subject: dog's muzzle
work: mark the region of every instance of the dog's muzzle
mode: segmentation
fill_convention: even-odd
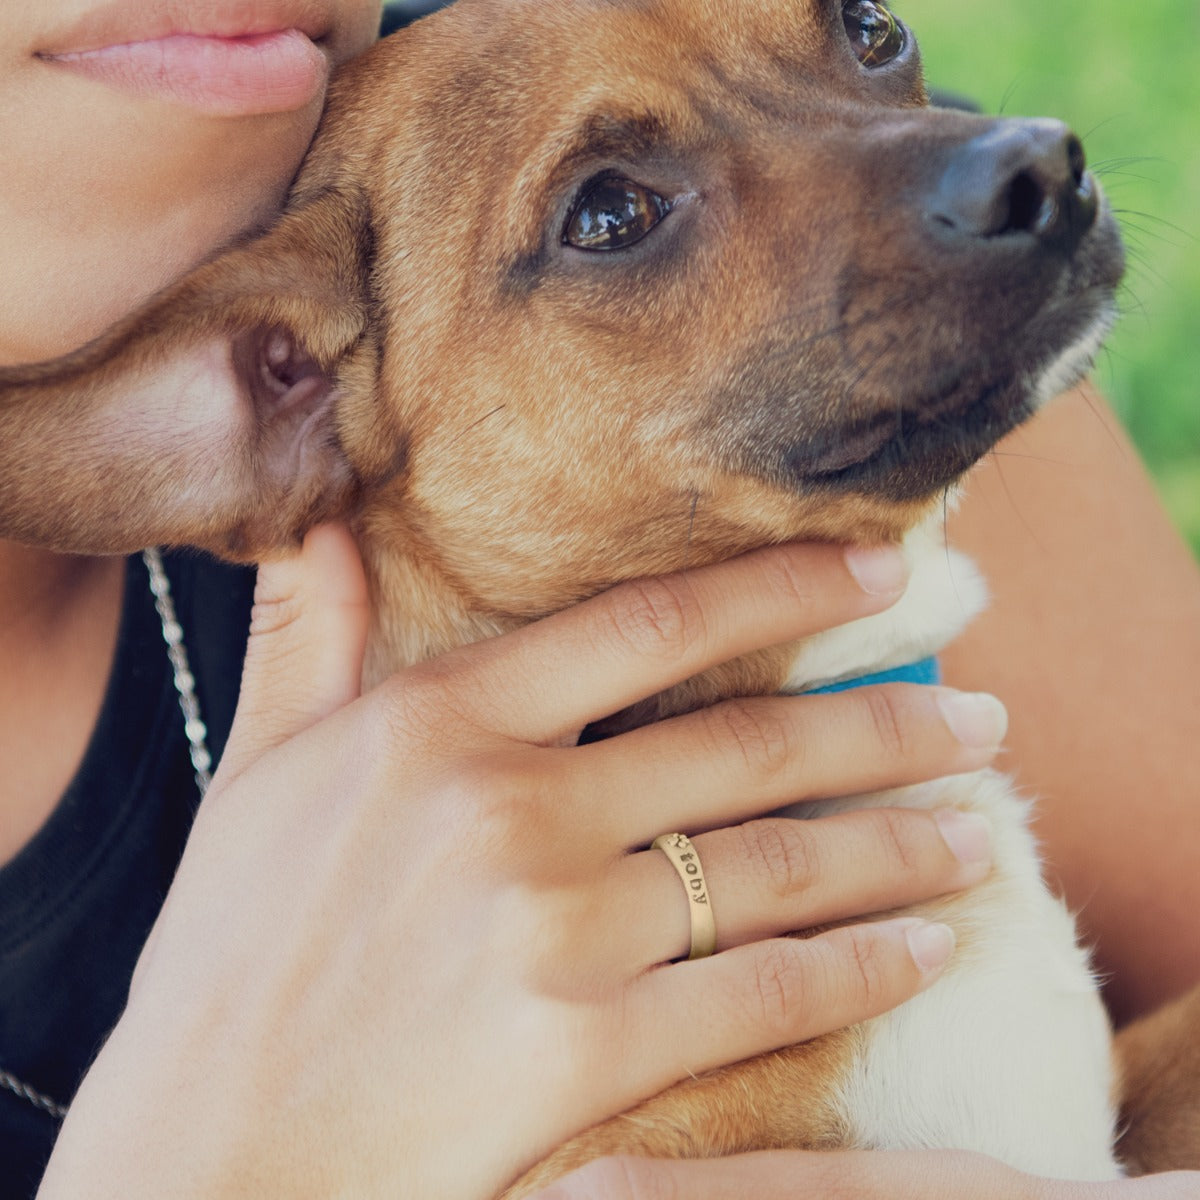
[[[1099,196],[1079,139],[1061,122],[1050,120],[1027,120],[1002,123],[962,145],[953,154],[928,202],[927,217],[935,233],[949,239],[986,239],[1027,234],[1070,255],[1097,220]]]
[[[827,354],[821,368],[829,382],[819,405],[804,403],[807,362],[781,384],[763,379],[762,393],[776,398],[772,411],[750,424],[749,461],[758,456],[757,468],[802,491],[850,491],[903,502],[935,496],[956,480],[1045,400],[1037,383],[1055,363],[1073,363],[1056,381],[1063,388],[1077,382],[1113,316],[1113,292],[1123,270],[1123,254],[1115,222],[1087,165],[1081,142],[1064,124],[1053,120],[990,120],[932,111],[871,140],[860,169],[864,193],[874,197],[871,207],[859,206],[861,234],[848,245],[828,326],[838,337],[811,340]]]

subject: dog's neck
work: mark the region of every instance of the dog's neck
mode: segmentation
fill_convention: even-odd
[[[889,609],[789,645],[769,649],[712,670],[606,723],[600,730],[607,733],[688,710],[733,695],[797,692],[911,663],[936,653],[958,635],[986,603],[986,587],[971,561],[945,545],[940,514],[909,533],[903,544],[910,568],[910,582],[904,597]],[[375,683],[396,669],[516,627],[520,621],[472,611],[431,565],[381,550],[374,554],[369,540],[364,546],[377,607],[368,660],[367,684]]]
[[[904,596],[886,612],[843,625],[798,643],[782,692],[799,692],[909,664],[933,655],[953,640],[984,607],[987,600],[986,584],[971,560],[947,546],[941,533],[941,516],[911,531],[903,543],[910,570],[910,581]]]

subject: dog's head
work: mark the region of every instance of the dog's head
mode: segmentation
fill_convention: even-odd
[[[1073,135],[1055,121],[994,120],[927,108],[915,39],[877,0],[463,0],[375,48],[336,80],[325,121],[278,225],[220,254],[93,345],[57,363],[0,373],[0,533],[77,550],[123,551],[151,541],[191,542],[243,558],[266,555],[324,516],[353,516],[374,563],[402,563],[423,588],[496,627],[552,610],[618,579],[718,558],[783,538],[898,538],[994,442],[1085,369],[1108,322],[1122,258],[1115,227]]]

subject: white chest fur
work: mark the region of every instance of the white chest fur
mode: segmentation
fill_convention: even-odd
[[[1114,1124],[1110,1030],[1085,953],[1078,947],[1072,918],[1043,883],[1036,844],[1028,826],[1029,806],[1018,798],[1008,780],[993,772],[983,772],[882,794],[797,806],[789,815],[810,818],[841,809],[890,804],[929,808],[952,805],[985,813],[994,830],[995,866],[989,879],[971,891],[912,909],[915,914],[949,923],[958,935],[958,951],[945,976],[931,989],[899,1009],[861,1027],[860,1051],[838,1087],[838,1104],[854,1142],[865,1148],[957,1147],[982,1152],[1041,1176],[1080,1179],[1113,1179],[1121,1174],[1113,1156]],[[983,586],[970,562],[946,550],[930,530],[920,530],[907,543],[914,575],[907,596],[889,612],[810,640],[797,655],[790,681],[793,690],[893,666],[938,650],[983,606]]]
[[[987,771],[888,793],[804,807],[805,817],[863,805],[958,806],[986,813],[994,829],[995,864],[991,878],[969,892],[917,907],[913,913],[950,924],[959,938],[955,959],[940,982],[904,1006],[862,1027],[863,1041],[851,1070],[839,1083],[838,1103],[854,1142],[865,1148],[957,1147],[982,1152],[1037,1175],[1074,1179],[1111,1179],[1120,1176],[1112,1152],[1114,1138],[1113,1085],[1109,1025],[1084,951],[1077,946],[1073,920],[1042,882],[1036,846],[1027,826],[1027,808],[1003,776]]]

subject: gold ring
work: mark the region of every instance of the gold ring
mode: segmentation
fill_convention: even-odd
[[[653,841],[652,848],[661,850],[672,863],[684,884],[688,896],[691,927],[691,949],[688,957],[690,961],[712,955],[716,946],[716,925],[699,857],[690,839],[682,833],[662,834]]]

